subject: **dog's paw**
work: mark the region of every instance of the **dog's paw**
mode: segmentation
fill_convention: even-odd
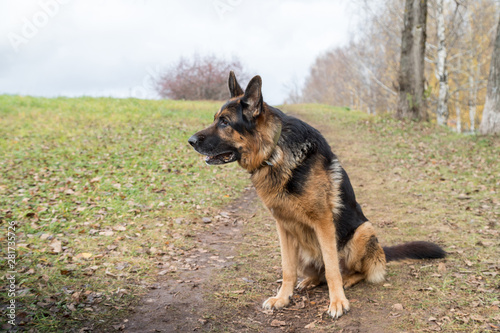
[[[349,301],[344,297],[343,298],[339,298],[333,301],[331,301],[329,308],[327,312],[333,319],[336,319],[340,317],[345,313],[347,313],[350,309]]]
[[[273,297],[269,297],[263,304],[263,308],[266,309],[280,309],[288,305],[290,301],[289,302],[289,298],[283,298]]]
[[[313,288],[319,285],[320,281],[316,278],[306,277],[308,278],[304,278],[301,282],[297,284],[296,288],[299,290],[304,290]]]

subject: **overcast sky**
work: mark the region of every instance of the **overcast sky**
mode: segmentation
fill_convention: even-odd
[[[303,81],[317,55],[335,46],[346,43],[353,24],[345,1],[325,0],[268,1],[264,0],[195,0],[189,1],[145,0],[0,0],[0,93],[43,96],[101,96],[155,98],[156,94],[151,89],[149,78],[182,56],[189,56],[196,52],[201,55],[213,54],[229,58],[237,55],[252,75],[262,75],[264,100],[272,104],[280,104],[286,96],[285,86],[294,80]]]

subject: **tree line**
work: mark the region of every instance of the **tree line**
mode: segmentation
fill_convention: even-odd
[[[302,88],[295,81],[289,86],[288,103],[315,102],[347,107],[365,111],[372,114],[388,112],[401,119],[412,119],[422,121],[432,120],[443,126],[448,126],[460,132],[500,133],[500,0],[353,0],[351,4],[361,22],[346,45],[334,48],[316,58]],[[158,77],[155,82],[156,91],[163,98],[198,100],[224,100],[227,94],[227,73],[231,70],[236,71],[244,82],[250,77],[239,59],[224,60],[213,55],[201,56],[196,54],[190,58],[181,58]]]
[[[357,0],[354,4],[359,13],[361,24],[347,45],[335,48],[317,57],[301,90],[291,89],[288,102],[312,102],[346,106],[372,113],[391,112],[397,117],[424,120],[435,119],[439,125],[454,127],[459,132],[467,131],[476,132],[481,118],[480,131],[484,133],[500,133],[500,2],[496,0],[387,0],[379,1]]]

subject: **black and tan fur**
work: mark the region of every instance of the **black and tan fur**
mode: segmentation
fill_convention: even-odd
[[[349,303],[344,294],[344,289],[364,280],[374,283],[384,281],[386,261],[408,258],[441,258],[446,254],[438,245],[425,242],[414,242],[392,247],[382,248],[379,244],[373,227],[363,214],[347,175],[324,138],[316,129],[296,118],[287,115],[263,101],[261,90],[262,81],[259,76],[254,77],[243,92],[232,71],[229,78],[230,98],[215,115],[213,124],[192,136],[188,141],[199,153],[207,155],[206,162],[210,164],[223,164],[236,161],[250,173],[252,182],[258,194],[275,218],[282,254],[283,282],[277,295],[266,300],[262,306],[266,308],[280,308],[287,305],[296,285],[299,276],[303,277],[297,288],[311,288],[326,280],[328,285],[330,302],[328,313],[336,319],[349,309]]]

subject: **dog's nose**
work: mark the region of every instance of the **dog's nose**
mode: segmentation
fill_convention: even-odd
[[[188,140],[189,144],[191,144],[191,146],[195,147],[197,144],[203,140],[203,137],[201,136],[199,136],[195,134],[196,135],[191,136]]]

